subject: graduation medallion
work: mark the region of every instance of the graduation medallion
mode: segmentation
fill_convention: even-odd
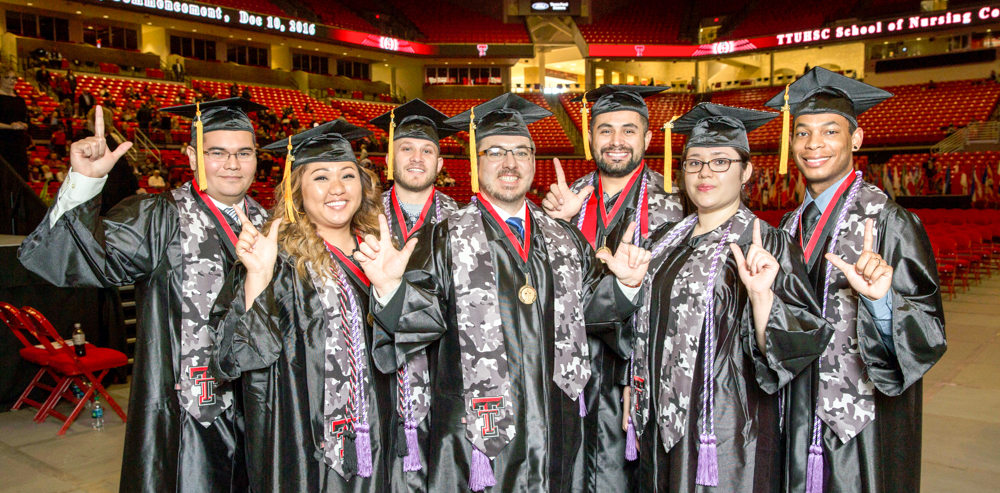
[[[518,297],[521,302],[527,305],[533,304],[537,298],[537,292],[530,284],[526,275],[526,284],[519,289],[518,293]]]
[[[609,254],[609,255],[613,255],[613,253],[609,247],[607,247],[606,242],[606,237],[604,240],[604,245],[600,248],[597,250],[596,254],[601,254],[599,253],[605,252]],[[606,263],[607,262],[603,259],[598,258],[602,263]]]

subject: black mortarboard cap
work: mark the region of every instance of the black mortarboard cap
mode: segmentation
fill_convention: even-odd
[[[593,105],[589,111],[591,118],[604,113],[622,111],[635,111],[648,120],[649,116],[648,108],[644,100],[671,88],[670,86],[619,85],[609,84],[595,89],[573,99],[574,103],[585,100],[592,101]]]
[[[673,122],[672,131],[689,136],[685,148],[698,147],[731,147],[750,152],[747,134],[779,116],[777,113],[767,112],[708,103],[700,103],[691,110]]]
[[[247,114],[267,107],[243,98],[229,98],[196,104],[180,105],[161,109],[161,111],[192,119],[196,118],[200,106],[201,118],[204,133],[220,130],[240,130],[254,133],[253,125]],[[192,125],[192,138],[194,138],[195,125]]]
[[[857,116],[894,95],[878,88],[820,67],[816,67],[788,86],[788,102],[792,116],[832,113],[844,116],[850,123],[857,125]],[[780,93],[765,104],[770,108],[781,110],[784,103],[784,93]]]
[[[334,120],[293,135],[290,139],[292,145],[291,154],[294,158],[292,169],[313,162],[358,162],[350,142],[372,134],[370,130],[359,127],[342,120]],[[287,155],[289,139],[285,138],[277,141],[263,148],[279,155]]]
[[[413,99],[373,119],[369,123],[389,132],[391,123],[395,121],[394,135],[392,140],[404,138],[413,138],[425,140],[438,144],[439,140],[458,132],[460,128],[453,128],[444,122],[450,117],[419,99]]]
[[[294,168],[314,162],[358,162],[350,142],[372,134],[370,130],[358,127],[343,120],[338,119],[317,126],[284,139],[279,140],[265,147],[276,154],[286,156],[282,184],[287,219],[292,223],[296,222],[291,185],[291,173]]]
[[[478,142],[484,138],[497,135],[521,136],[531,138],[527,125],[547,117],[552,116],[552,112],[519,96],[509,92],[504,94],[448,119],[446,123],[451,126],[459,128],[468,128],[470,137],[470,164],[471,170],[470,177],[473,192],[478,193]]]

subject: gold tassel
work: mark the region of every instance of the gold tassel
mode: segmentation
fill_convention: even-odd
[[[471,167],[470,178],[472,193],[479,193],[478,160],[478,153],[476,145],[476,136],[475,131],[476,127],[474,109],[473,107],[470,112],[469,136],[470,154],[470,163]]]
[[[672,161],[673,157],[672,148],[672,133],[673,123],[679,116],[674,116],[671,120],[664,125],[665,139],[664,176],[664,188],[667,193],[673,193],[672,186]]]
[[[585,156],[588,161],[593,159],[590,143],[589,126],[589,113],[587,105],[586,91],[583,96],[583,105],[581,110],[582,114],[582,127],[583,145],[585,152]]]
[[[286,211],[286,219],[291,223],[296,223],[297,210],[295,208],[292,192],[291,179],[291,174],[292,164],[294,161],[294,157],[292,153],[292,144],[291,137],[289,137],[287,147],[287,152],[283,177],[283,187],[284,203]]]
[[[394,180],[394,129],[396,125],[394,122],[394,109],[392,109],[390,113],[390,122],[388,134],[388,151],[386,155],[386,174],[387,172],[386,181]]]
[[[200,103],[196,103],[196,120],[195,124],[196,130],[196,160],[198,171],[198,181],[199,189],[202,191],[206,190],[207,186],[207,178],[205,169],[204,152],[204,134],[203,123],[201,118]]]
[[[782,107],[782,132],[779,163],[779,174],[787,174],[787,168],[789,148],[790,116],[790,107],[788,102],[789,96],[789,87],[787,84],[784,94],[784,104]]]

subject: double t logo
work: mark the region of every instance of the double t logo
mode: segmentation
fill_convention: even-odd
[[[496,420],[499,410],[504,408],[504,399],[501,395],[500,397],[491,397],[473,398],[471,403],[472,409],[476,411],[483,420],[482,435],[483,438],[493,438],[499,436],[499,431],[496,425]]]
[[[199,367],[189,367],[189,376],[193,381],[194,385],[200,385],[201,389],[198,399],[199,406],[215,405],[216,401],[216,397],[214,393],[214,389],[215,379],[207,375],[208,366],[201,366]]]

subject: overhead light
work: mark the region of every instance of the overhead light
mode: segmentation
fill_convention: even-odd
[[[915,41],[920,41],[923,39],[919,37],[915,39],[917,40]]]
[[[103,15],[103,18],[107,19],[109,16],[107,15]]]
[[[318,48],[314,48],[314,51],[319,51],[319,49]]]
[[[193,32],[197,33],[198,32],[197,29],[192,29],[192,33]]]
[[[152,22],[147,22],[147,25],[152,25]]]
[[[76,11],[76,14],[82,14],[82,11]]]
[[[346,56],[348,54],[345,52],[342,54]]]
[[[26,4],[29,6],[33,6],[33,3],[29,2]]]
[[[298,45],[297,48],[302,48],[302,46],[300,45]]]
[[[248,37],[247,40],[250,41],[253,39]]]
[[[387,67],[390,65],[386,63],[386,64],[383,65]]]

